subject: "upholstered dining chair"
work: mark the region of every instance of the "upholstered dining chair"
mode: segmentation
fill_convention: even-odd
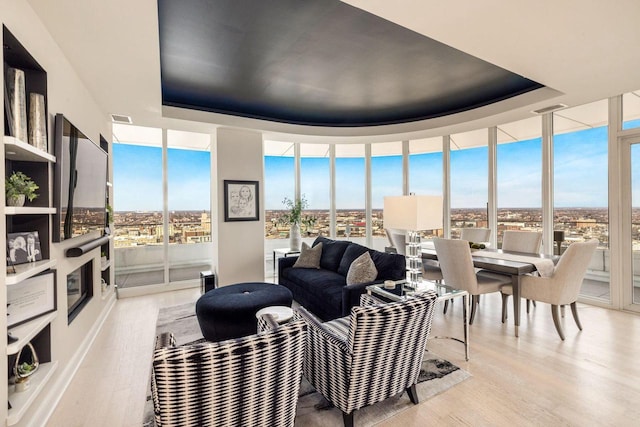
[[[402,255],[406,255],[406,232],[400,230],[392,229],[385,229],[388,239],[392,247],[394,247],[397,253]]]
[[[577,327],[582,331],[582,326],[578,316],[576,304],[582,283],[588,267],[598,243],[598,239],[593,239],[586,242],[577,242],[570,245],[562,255],[550,277],[530,276],[522,276],[520,286],[520,297],[550,304],[553,321],[560,338],[564,341],[565,337],[559,318],[559,307],[569,304]],[[502,313],[503,323],[506,316],[506,301],[513,292],[512,285],[502,287],[503,303]]]
[[[156,426],[293,426],[295,418],[306,340],[306,324],[300,320],[279,326],[268,313],[262,317],[271,327],[267,332],[241,338],[217,342],[207,342],[191,345],[176,346],[172,334],[162,334],[157,338],[152,367],[152,394]]]
[[[479,295],[494,292],[499,292],[503,285],[511,284],[511,278],[508,276],[482,271],[475,271],[468,241],[460,240],[435,238],[433,241],[445,284],[456,289],[466,290],[472,296],[471,301],[471,311],[469,325],[473,324],[475,314],[479,299]]]
[[[508,251],[531,253],[539,253],[542,240],[542,232],[530,231],[525,231],[505,230],[503,236],[502,249]]]
[[[503,236],[502,249],[506,251],[510,251],[528,253],[539,253],[542,241],[542,232],[530,231],[505,230]],[[526,312],[529,313],[532,300],[526,299]],[[503,310],[503,324],[506,319],[505,316],[507,311]],[[536,306],[535,300],[532,305]]]
[[[366,294],[362,296],[363,305],[352,308],[349,316],[322,323],[303,307],[299,308],[300,315],[308,323],[307,346],[304,367],[305,376],[315,389],[342,412],[345,427],[353,426],[355,411],[406,391],[414,404],[419,403],[416,387],[428,336],[430,331],[437,296],[432,290],[400,302],[374,304],[375,300]]]
[[[468,228],[462,228],[460,238],[461,240],[465,240],[469,242],[479,243],[480,242],[489,242],[491,234],[491,229],[487,228],[482,228],[470,227]]]

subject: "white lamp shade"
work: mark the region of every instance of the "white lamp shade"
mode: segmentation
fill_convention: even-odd
[[[407,196],[388,196],[384,197],[384,210],[383,214],[384,228],[410,231],[431,230],[439,229],[443,228],[443,196],[413,195]]]

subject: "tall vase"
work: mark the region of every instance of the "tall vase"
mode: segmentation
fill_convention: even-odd
[[[290,249],[295,250],[300,250],[301,246],[301,237],[299,224],[292,224],[290,228]]]

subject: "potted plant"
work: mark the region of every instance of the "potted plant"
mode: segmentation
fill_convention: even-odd
[[[8,206],[23,206],[26,198],[27,200],[32,201],[39,195],[35,192],[40,188],[33,180],[22,172],[13,172],[10,177],[5,178],[6,202]]]
[[[301,245],[300,225],[302,221],[302,210],[308,207],[308,202],[304,196],[299,199],[295,200],[285,197],[282,203],[289,211],[282,216],[281,216],[280,220],[283,224],[290,225],[290,249],[299,250]]]

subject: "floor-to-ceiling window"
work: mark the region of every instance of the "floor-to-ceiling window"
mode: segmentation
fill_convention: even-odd
[[[120,125],[114,125],[113,164],[114,171],[115,269],[116,284],[120,290],[147,285],[154,285],[197,280],[201,271],[210,270],[213,252],[212,243],[210,202],[211,165],[208,135],[167,130],[167,149],[163,151],[162,129]],[[166,176],[167,192],[162,189]],[[166,170],[163,164],[166,156]]]
[[[330,156],[328,144],[300,144],[300,188],[301,196],[306,202],[307,207],[302,212],[301,235],[310,242],[319,235],[330,236]]]
[[[213,252],[211,226],[211,199],[210,195],[211,169],[210,136],[206,134],[169,130],[167,132],[168,236],[169,282],[176,282],[199,279],[199,273],[211,269]]]
[[[164,267],[165,257],[163,247],[163,177],[162,154],[162,129],[127,126],[114,126],[113,163],[114,199],[113,203],[115,232],[114,242],[115,252],[115,281],[119,289],[131,287],[164,283]]]
[[[295,196],[295,169],[294,144],[290,143],[274,141],[264,141],[264,184],[265,216],[265,237],[267,240],[282,239],[287,239],[289,231],[288,225],[282,222],[281,217],[285,207],[284,201],[288,199],[293,200]]]
[[[497,131],[497,237],[498,247],[501,247],[502,237],[505,230],[517,230],[542,231],[542,197],[541,193],[542,171],[542,151],[541,120],[540,116],[498,126]]]
[[[409,141],[409,192],[418,195],[443,195],[443,190],[442,137],[437,137]],[[434,237],[443,235],[443,229],[438,230],[429,230],[421,231],[421,235],[422,239],[429,239]]]
[[[455,238],[460,236],[460,229],[467,227],[488,227],[488,215],[487,211],[488,195],[488,129],[479,129],[479,130],[451,135],[450,173],[451,227],[451,236]]]
[[[383,216],[384,196],[398,196],[402,195],[403,172],[402,146],[402,142],[393,142],[389,143],[384,143],[372,144],[371,151],[371,177],[372,199],[372,238],[373,248],[384,251],[384,247],[388,245],[386,234],[384,230]]]
[[[365,155],[364,144],[338,144],[336,148],[335,175],[336,199],[336,238],[352,240],[364,244],[366,236],[365,193],[366,184],[365,173]]]
[[[627,93],[623,95],[623,129],[630,129],[640,127],[640,90]]]
[[[631,215],[631,227],[632,261],[633,277],[631,285],[632,304],[640,304],[640,143],[631,144],[631,192],[632,196],[631,205],[632,210]]]
[[[610,301],[609,275],[610,271],[609,240],[608,180],[608,102],[604,100],[593,103],[563,110],[553,113],[554,135],[554,230],[564,235],[557,239],[562,252],[573,242],[585,241],[593,238],[598,239],[599,245],[588,268],[588,272],[581,289],[581,296]]]

